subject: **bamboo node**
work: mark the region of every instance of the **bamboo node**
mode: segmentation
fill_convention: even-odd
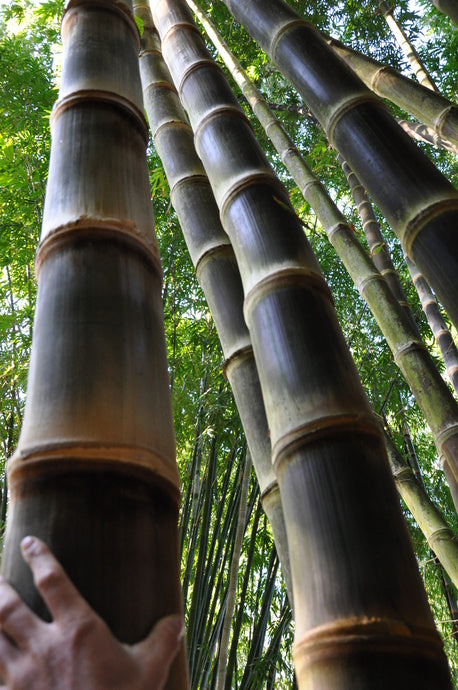
[[[445,428],[435,434],[436,445],[442,450],[443,445],[453,437],[457,436],[457,443],[458,441],[458,424],[451,424]],[[441,460],[442,463],[442,457]]]
[[[223,364],[223,374],[227,381],[230,376],[229,370],[235,365],[254,357],[253,353],[253,349],[251,344],[244,347],[239,348],[226,359]]]
[[[68,17],[81,6],[88,5],[90,9],[97,8],[101,8],[114,13],[121,17],[127,23],[135,38],[138,51],[140,48],[140,38],[138,29],[134,19],[132,9],[128,1],[121,0],[66,0],[61,23],[61,33],[64,34],[64,25]]]
[[[399,362],[405,354],[409,354],[413,352],[426,350],[424,343],[420,340],[411,340],[396,350],[392,349],[395,363],[399,366]]]
[[[278,270],[274,273],[263,278],[254,285],[245,296],[244,305],[244,314],[246,322],[249,323],[249,315],[258,300],[263,298],[267,294],[275,290],[291,287],[305,287],[309,289],[315,289],[322,293],[333,305],[333,297],[328,285],[321,274],[303,267],[295,267],[293,266]]]
[[[412,261],[415,262],[412,252],[414,242],[420,233],[430,221],[435,219],[441,212],[444,213],[451,211],[458,211],[458,193],[454,196],[450,195],[454,190],[447,190],[447,196],[434,201],[415,215],[406,225],[403,235],[402,240],[405,255]]]
[[[72,107],[91,102],[97,102],[114,107],[122,113],[134,121],[141,134],[145,141],[145,147],[148,142],[148,126],[144,115],[135,104],[122,96],[113,92],[93,89],[86,89],[74,92],[57,101],[53,107],[50,118],[50,127],[53,128],[57,119],[65,112]]]
[[[318,418],[295,429],[281,437],[272,446],[272,461],[276,475],[279,476],[281,464],[300,448],[323,439],[328,439],[332,436],[353,435],[369,435],[382,441],[382,432],[380,424],[375,414],[342,414]]]
[[[272,39],[269,50],[267,51],[270,55],[273,62],[275,63],[277,59],[276,56],[277,49],[280,42],[289,31],[302,27],[311,30],[315,33],[316,29],[312,23],[300,18],[293,19],[287,19],[276,32]]]
[[[279,180],[276,176],[269,168],[262,172],[255,172],[249,170],[235,179],[225,192],[221,194],[221,199],[215,195],[216,200],[220,209],[220,214],[224,227],[224,218],[227,212],[228,208],[237,196],[246,189],[252,186],[260,184],[265,184],[278,190],[281,197],[284,193],[284,188]],[[300,220],[291,209],[290,215],[295,217],[299,224]]]
[[[403,621],[388,618],[368,617],[361,616],[338,620],[334,622],[322,625],[305,634],[295,643],[293,653],[296,667],[302,671],[316,663],[321,663],[325,660],[338,662],[341,658],[368,653],[392,654],[397,652],[401,655],[434,657],[442,653],[442,641],[439,635],[433,627],[422,627],[408,624]]]
[[[364,86],[362,92],[360,93],[349,97],[341,103],[327,119],[322,124],[331,145],[335,146],[333,141],[334,131],[342,117],[348,112],[361,105],[368,103],[376,103],[380,109],[386,107],[375,94],[371,92]]]
[[[445,539],[447,541],[458,542],[457,538],[449,527],[443,527],[435,530],[427,539],[428,543],[434,552],[436,550],[435,547],[438,543]]]
[[[218,242],[207,248],[204,251],[195,264],[195,268],[198,281],[200,284],[199,274],[207,264],[210,261],[215,257],[229,257],[235,261],[234,253],[231,242],[227,235],[223,237],[218,238]]]

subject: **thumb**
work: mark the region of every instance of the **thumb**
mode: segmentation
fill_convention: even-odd
[[[170,668],[182,644],[184,637],[184,623],[181,615],[173,614],[158,621],[146,639],[135,645],[135,653],[143,657],[148,668],[151,677],[158,685],[153,687],[162,688],[162,684],[166,682]]]

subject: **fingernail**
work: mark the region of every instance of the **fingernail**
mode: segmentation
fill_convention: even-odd
[[[36,542],[35,538],[31,536],[27,536],[22,539],[21,543],[21,547],[23,551],[29,551],[32,549]]]

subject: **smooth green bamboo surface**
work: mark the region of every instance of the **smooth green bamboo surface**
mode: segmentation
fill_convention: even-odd
[[[454,147],[458,147],[458,106],[441,95],[436,93],[409,79],[393,68],[368,57],[332,38],[324,36],[327,42],[338,56],[342,58],[356,73],[370,89],[380,96],[391,101],[432,129],[439,138],[453,143]]]
[[[217,328],[226,362],[225,372],[232,387],[260,486],[262,504],[270,522],[281,564],[289,597],[292,603],[292,591],[287,542],[278,484],[271,463],[271,448],[263,401],[249,334],[243,315],[243,288],[230,240],[220,224],[219,213],[207,176],[194,148],[193,135],[160,51],[160,41],[152,23],[151,11],[148,6],[135,3],[135,12],[145,22],[141,40],[140,69],[144,91],[145,106],[156,149],[162,160],[171,190],[171,198],[194,264],[199,282],[203,289]]]
[[[343,216],[322,185],[310,169],[281,124],[273,114],[265,100],[209,21],[193,0],[187,0],[187,4],[195,12],[257,117],[302,193],[317,215],[335,249],[370,308],[388,343],[432,430],[443,463],[446,467],[451,487],[455,487],[458,476],[458,406],[437,370],[422,342],[421,337],[388,253],[383,248],[383,239],[365,191],[347,164],[345,168],[360,211],[363,215],[364,228],[373,257],[374,265],[370,260]],[[385,278],[387,285],[381,279],[381,275]],[[373,253],[381,247],[382,251]]]
[[[415,476],[413,471],[404,460],[389,436],[386,436],[387,451],[398,491],[402,497],[426,538],[429,545],[447,572],[454,585],[458,588],[458,540],[439,511],[429,497],[424,488]]]
[[[11,501],[2,571],[37,612],[47,615],[18,549],[20,539],[27,534],[37,534],[50,546],[84,596],[105,619],[117,637],[129,644],[144,638],[159,617],[182,610],[179,576],[178,535],[179,480],[176,464],[161,299],[162,274],[154,231],[146,155],[147,133],[138,63],[138,32],[128,3],[71,0],[67,5],[62,26],[64,57],[61,89],[51,117],[52,145],[41,242],[37,252],[38,292],[26,406],[18,448],[7,466]],[[167,689],[188,687],[184,648],[173,667]]]
[[[330,141],[349,163],[397,234],[407,255],[416,263],[434,290],[453,322],[458,326],[458,243],[456,239],[456,228],[458,221],[458,193],[396,123],[385,108],[357,76],[335,54],[312,25],[299,17],[295,11],[281,0],[272,0],[268,4],[261,0],[223,0],[234,16],[260,44],[279,68],[298,90],[325,130]]]
[[[290,549],[296,625],[295,661],[300,688],[403,688],[408,682],[420,688],[450,688],[447,665],[428,607],[401,513],[385,452],[380,426],[370,410],[334,312],[332,299],[299,222],[292,211],[286,194],[256,143],[253,132],[220,71],[210,57],[186,7],[180,0],[157,0],[152,9],[165,58],[195,132],[196,149],[205,166],[219,206],[223,225],[231,240],[239,266],[245,294],[245,316],[250,331],[271,434],[274,467],[278,477]]]
[[[420,83],[427,88],[434,91],[440,92],[435,84],[433,79],[426,69],[413,45],[410,42],[402,29],[396,20],[393,13],[393,8],[384,0],[380,0],[379,4],[379,8],[398,43],[409,62],[416,77]]]
[[[445,363],[447,374],[454,388],[456,394],[458,397],[458,350],[448,327],[442,315],[436,300],[428,284],[415,265],[407,258],[406,263],[419,297],[421,305],[440,350]]]

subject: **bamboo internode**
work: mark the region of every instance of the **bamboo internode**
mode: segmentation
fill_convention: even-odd
[[[291,559],[296,625],[295,660],[300,688],[325,688],[384,687],[414,680],[416,687],[450,687],[447,666],[419,578],[386,459],[380,427],[372,415],[335,316],[329,291],[286,194],[268,165],[221,72],[213,65],[183,1],[159,0],[153,5],[153,18],[161,36],[163,53],[195,132],[196,148],[202,159],[220,207],[223,225],[231,240],[239,266],[245,294],[245,315],[252,339],[273,446],[273,459],[280,487]],[[275,3],[269,16],[276,16]],[[375,491],[368,496],[367,485]]]
[[[182,610],[179,579],[177,524],[180,490],[176,463],[161,300],[162,273],[155,235],[146,158],[147,133],[138,63],[138,33],[129,2],[69,0],[62,24],[64,55],[61,89],[51,117],[52,145],[41,241],[37,252],[38,292],[25,415],[17,450],[9,462],[8,473],[11,501],[2,571],[31,606],[44,616],[48,616],[18,549],[19,540],[28,533],[38,535],[50,546],[82,593],[122,641],[132,643],[144,638],[158,617]],[[174,665],[167,687],[174,690],[188,686],[184,650]]]

